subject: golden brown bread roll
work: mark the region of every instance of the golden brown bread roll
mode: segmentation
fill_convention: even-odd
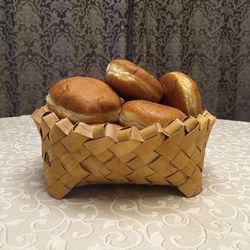
[[[177,118],[182,120],[187,116],[182,112],[175,108],[160,104],[148,101],[142,100],[136,100],[132,101],[129,101],[122,105],[122,110],[120,114],[119,120],[119,124],[126,126],[136,126],[139,128],[143,128],[150,125],[154,123],[159,123],[163,126],[165,126]]]
[[[76,76],[63,79],[57,82],[51,87],[48,95],[46,99],[48,107],[53,111],[61,118],[66,117],[70,119],[71,121],[76,122],[82,121],[91,124],[96,123],[115,122],[118,120],[121,107],[121,102],[119,97],[108,85],[101,81],[93,78]]]
[[[137,99],[142,99],[157,102],[160,100],[163,94],[163,90],[161,85],[158,80],[149,73],[131,62],[127,60],[119,59],[111,61],[107,68],[106,73],[105,80],[117,93],[123,97],[128,100]]]
[[[183,112],[188,115],[195,116],[202,112],[201,98],[198,86],[192,79],[192,78],[185,74],[181,72],[173,72],[167,73],[161,77],[160,82],[162,84],[164,91],[162,103],[173,107],[177,108]]]

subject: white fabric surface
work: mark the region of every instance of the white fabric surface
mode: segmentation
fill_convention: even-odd
[[[34,250],[39,249],[55,249],[62,250],[66,249],[101,250],[138,249],[142,250],[155,249],[201,249],[205,250],[250,249],[250,123],[218,120],[212,132],[207,148],[203,176],[203,189],[202,193],[192,198],[185,198],[172,187],[126,186],[92,186],[80,188],[71,192],[67,199],[59,200],[54,199],[47,193],[40,155],[40,138],[29,115],[16,118],[0,118],[0,248],[5,250],[14,249]]]

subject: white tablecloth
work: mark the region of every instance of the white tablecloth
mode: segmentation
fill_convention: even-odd
[[[191,198],[185,198],[173,188],[169,187],[129,186],[92,186],[80,188],[71,192],[67,199],[59,200],[54,199],[47,193],[40,155],[40,139],[35,127],[29,115],[16,118],[0,118],[0,248],[5,250],[14,249],[34,250],[39,249],[59,249],[107,250],[132,249],[144,250],[153,249],[202,249],[211,250],[218,249],[222,250],[231,249],[250,249],[250,123],[218,120],[212,132],[207,148],[203,176],[203,190],[201,194]]]

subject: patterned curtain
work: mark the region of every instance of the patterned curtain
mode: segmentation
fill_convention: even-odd
[[[0,2],[0,116],[14,116],[31,113],[35,108],[43,104],[48,90],[54,81],[66,76],[77,75],[86,75],[102,79],[108,62],[114,58],[126,58],[131,60],[148,70],[158,78],[167,71],[180,70],[189,74],[196,80],[201,90],[204,106],[219,118],[250,121],[250,0],[244,0],[167,0],[163,1],[135,0],[70,0],[8,0]]]

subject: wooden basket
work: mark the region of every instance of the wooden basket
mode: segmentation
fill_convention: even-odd
[[[43,106],[31,115],[40,133],[42,140],[42,154],[44,170],[49,193],[56,198],[62,198],[69,193],[73,187],[91,184],[129,184],[172,185],[177,187],[185,196],[190,197],[199,193],[202,188],[202,170],[205,153],[205,149],[209,135],[216,118],[207,111],[195,118],[190,116],[183,122],[177,119],[164,128],[159,124],[154,124],[141,130],[135,127],[125,128],[118,130],[113,124],[105,124],[94,126],[89,125],[82,122],[74,124],[67,118],[59,119],[55,113],[50,111],[47,106]]]

